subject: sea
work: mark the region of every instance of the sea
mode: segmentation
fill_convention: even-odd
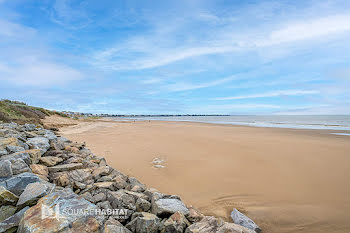
[[[297,129],[311,129],[336,130],[349,131],[349,133],[333,133],[336,134],[350,136],[350,119],[350,115],[232,115],[230,116],[159,116],[115,117],[114,120],[135,120],[140,121],[146,120],[169,121],[180,121],[195,122],[219,124],[244,125],[246,126],[265,127],[290,128]]]

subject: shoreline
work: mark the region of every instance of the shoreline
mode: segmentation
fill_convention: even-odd
[[[328,232],[342,232],[339,226],[349,229],[349,216],[344,209],[350,205],[344,195],[350,192],[346,187],[342,187],[347,178],[349,160],[346,154],[350,149],[347,136],[331,135],[329,130],[293,129],[230,125],[195,122],[163,121],[112,121],[97,120],[80,123],[75,126],[63,127],[61,133],[74,141],[86,141],[92,151],[106,158],[109,164],[127,174],[136,177],[148,186],[158,188],[161,192],[179,194],[186,204],[192,204],[205,214],[223,217],[227,220],[230,212],[235,206],[242,210],[267,232]],[[165,168],[152,168],[152,160],[158,157],[165,160]],[[338,200],[330,202],[332,196],[337,196]],[[328,176],[326,171],[333,171]]]

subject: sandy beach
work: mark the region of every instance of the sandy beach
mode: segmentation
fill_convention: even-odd
[[[229,215],[232,208],[237,208],[245,213],[259,224],[264,232],[278,233],[285,232],[350,232],[350,189],[348,182],[350,175],[350,137],[330,134],[322,130],[304,130],[269,128],[262,128],[182,122],[164,122],[158,121],[122,122],[100,121],[66,121],[58,126],[68,125],[60,129],[61,134],[74,141],[85,141],[90,149],[96,154],[105,157],[111,166],[165,193],[179,194],[186,204],[195,206],[205,214],[219,216],[229,220]],[[155,168],[152,162],[156,158],[163,159],[164,168]],[[47,119],[47,122],[55,123],[57,119]]]

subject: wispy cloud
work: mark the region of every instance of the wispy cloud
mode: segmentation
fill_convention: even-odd
[[[211,87],[223,84],[231,81],[235,79],[237,77],[235,76],[231,76],[225,78],[213,80],[214,81],[204,82],[195,84],[191,83],[177,83],[169,85],[164,87],[165,89],[172,92],[185,91],[198,89]]]
[[[213,100],[236,100],[243,99],[262,98],[270,97],[285,96],[295,96],[310,95],[319,94],[319,91],[313,90],[284,90],[282,91],[278,91],[263,93],[259,94],[247,95],[234,96],[224,97],[213,98]]]

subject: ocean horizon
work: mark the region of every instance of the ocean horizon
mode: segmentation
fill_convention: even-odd
[[[140,121],[144,120],[167,121],[177,121],[194,122],[218,124],[223,124],[240,125],[260,127],[288,128],[299,129],[311,129],[334,130],[339,130],[350,131],[350,115],[239,115],[221,116],[153,116],[121,117],[112,117],[116,120],[136,120]]]

